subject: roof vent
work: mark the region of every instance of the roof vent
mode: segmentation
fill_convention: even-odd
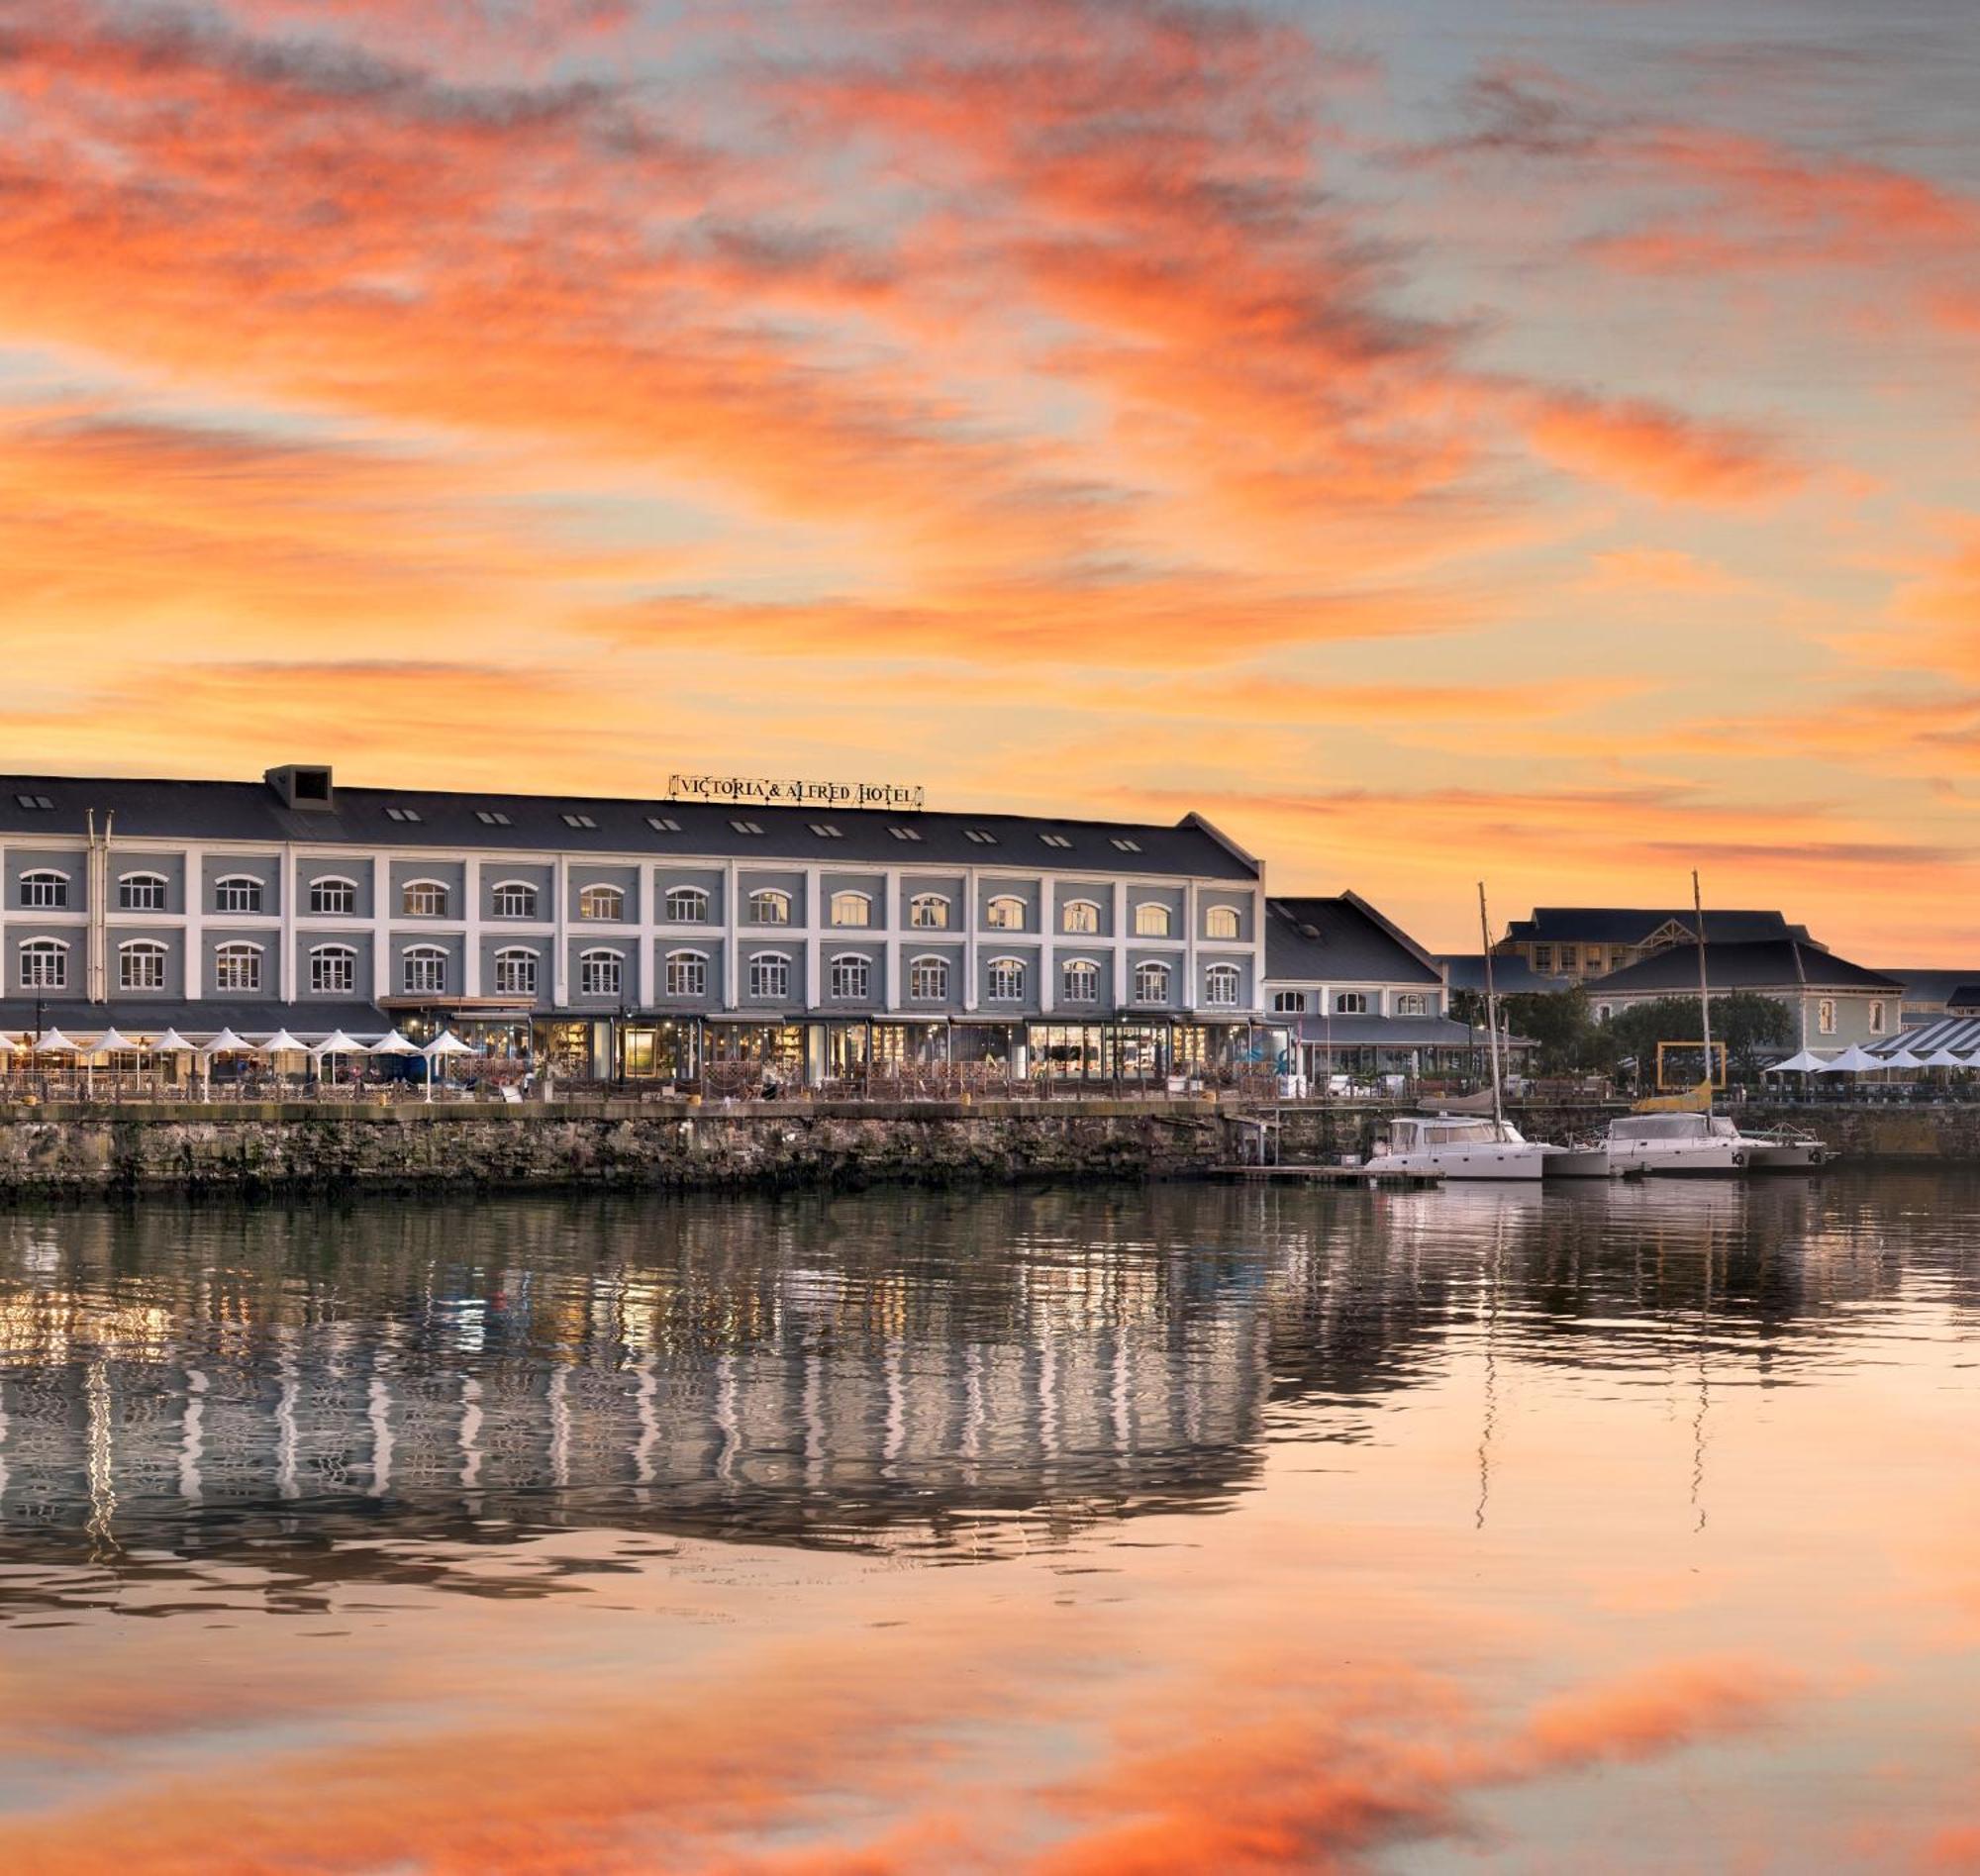
[[[334,808],[333,771],[328,765],[291,764],[269,769],[264,776],[266,783],[281,799],[285,807],[293,810],[327,812]]]

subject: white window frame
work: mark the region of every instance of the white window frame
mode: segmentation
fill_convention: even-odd
[[[761,887],[750,890],[747,897],[748,923],[755,926],[788,927],[792,922],[793,898],[789,890],[773,887]],[[773,911],[773,916],[765,916],[766,911]]]
[[[1153,961],[1143,961],[1135,967],[1135,1002],[1140,1005],[1167,1005],[1173,1000],[1173,969],[1169,964]],[[1157,993],[1149,994],[1150,981],[1158,981],[1161,987]]]
[[[1361,990],[1343,990],[1336,993],[1334,1011],[1335,1015],[1365,1015],[1369,1013],[1369,993]]]
[[[918,892],[909,901],[909,924],[912,929],[935,930],[948,930],[951,924],[952,902],[948,895],[936,892]]]
[[[625,910],[628,895],[625,888],[610,882],[592,882],[580,888],[578,899],[578,917],[580,921],[619,924],[625,922]],[[591,909],[594,904],[612,903],[614,909],[608,913]]]
[[[509,879],[496,882],[491,891],[491,917],[504,920],[535,921],[538,917],[541,890],[533,882],[521,879]]]
[[[593,947],[580,952],[578,959],[579,969],[579,995],[589,997],[619,998],[623,993],[625,953],[618,949],[607,947]]]
[[[780,952],[758,952],[749,957],[749,995],[751,999],[761,1001],[784,1001],[790,997],[791,960],[788,954]]]
[[[1238,908],[1229,905],[1213,904],[1205,909],[1204,919],[1205,937],[1213,940],[1235,942],[1241,938],[1242,925],[1241,916]]]
[[[1026,993],[1026,963],[1024,959],[1012,956],[991,957],[986,966],[986,1001],[1001,1003],[1023,1003]]]
[[[45,938],[24,940],[18,951],[20,980],[24,989],[67,989],[67,964],[69,947],[66,941]]]
[[[830,959],[828,978],[829,994],[834,1001],[871,1001],[871,959],[861,954],[839,954]]]
[[[217,944],[213,953],[213,979],[217,994],[259,994],[262,986],[262,970],[263,946],[252,941],[234,939]],[[252,966],[248,981],[230,981],[230,977],[239,979],[243,965]]]
[[[1307,992],[1300,990],[1282,990],[1273,992],[1272,1013],[1282,1015],[1305,1015],[1308,1009]]]
[[[985,930],[1024,931],[1026,927],[1027,903],[1020,895],[998,894],[986,901],[984,917]],[[1014,911],[1015,917],[1007,916]]]
[[[540,968],[540,955],[534,948],[526,946],[504,946],[493,953],[495,995],[536,999]]]
[[[828,908],[828,922],[834,929],[872,929],[872,895],[853,889],[843,889],[831,893]],[[842,917],[842,911],[848,912],[857,907],[858,917]]]
[[[119,910],[129,912],[165,912],[170,883],[164,874],[150,871],[135,871],[120,876],[118,887]],[[139,887],[147,890],[147,902],[138,902],[133,895]]]
[[[309,881],[309,909],[313,916],[355,916],[357,911],[358,887],[355,879],[337,875],[319,875]],[[347,899],[348,904],[332,904],[324,902],[325,888],[335,889],[340,896]]]
[[[1138,902],[1135,909],[1135,936],[1140,938],[1168,938],[1173,935],[1174,921],[1173,908],[1161,901]]]
[[[663,900],[663,922],[672,925],[702,925],[709,922],[710,892],[705,888],[693,885],[680,885],[667,888]]]
[[[709,956],[706,952],[688,949],[668,951],[663,960],[664,994],[669,998],[704,998],[707,994]]]
[[[1241,977],[1238,965],[1218,961],[1207,966],[1204,973],[1204,1007],[1210,1009],[1234,1009],[1238,1006],[1241,984]]]
[[[265,892],[264,882],[257,877],[246,874],[229,874],[217,877],[214,883],[214,910],[221,914],[235,916],[257,916],[263,911]],[[230,902],[230,892],[242,903]]]
[[[1098,936],[1101,929],[1101,909],[1097,901],[1082,898],[1065,901],[1062,906],[1060,928],[1063,934],[1083,936]]]
[[[1874,1036],[1882,1036],[1886,1034],[1886,1001],[1881,999],[1869,1001],[1868,1010],[1868,1033]]]
[[[1085,957],[1062,960],[1060,967],[1060,998],[1063,1003],[1084,1006],[1096,1006],[1100,1003],[1101,968],[1097,961]],[[1090,984],[1090,989],[1074,989],[1074,973],[1081,973],[1085,983]]]
[[[165,972],[168,948],[163,942],[153,939],[133,939],[119,943],[119,989],[124,990],[162,990],[165,986]],[[141,981],[132,981],[132,965],[140,960],[149,967]]]
[[[357,949],[347,943],[323,943],[311,947],[309,954],[309,986],[311,994],[322,995],[355,994]],[[344,966],[340,974],[343,981],[325,982],[326,967],[334,963]]]
[[[421,878],[404,881],[399,891],[401,917],[427,919],[445,919],[449,916],[450,890],[446,881],[430,878]],[[430,909],[415,903],[415,895],[438,895],[438,909]]]
[[[909,1000],[923,1002],[943,1002],[949,998],[950,959],[938,954],[926,954],[910,958],[908,969]]]
[[[1401,992],[1396,997],[1396,1015],[1403,1017],[1423,1017],[1429,1014],[1426,992]]]
[[[401,955],[401,981],[403,993],[409,995],[444,995],[447,993],[447,965],[450,957],[445,947],[427,944],[409,946]]]
[[[1820,999],[1818,1005],[1818,1033],[1825,1036],[1834,1036],[1837,1032],[1837,1002],[1832,998]]]

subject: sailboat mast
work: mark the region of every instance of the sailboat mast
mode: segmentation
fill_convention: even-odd
[[[1504,1122],[1499,1045],[1498,1013],[1492,958],[1492,945],[1484,885],[1481,880],[1478,887],[1484,969],[1486,988],[1490,1066],[1495,1126],[1502,1138]]]
[[[1708,1115],[1712,1111],[1715,1080],[1710,1015],[1706,938],[1702,907],[1702,896],[1698,871],[1693,869],[1695,915],[1697,926],[1698,954],[1704,1064],[1704,1080]]]

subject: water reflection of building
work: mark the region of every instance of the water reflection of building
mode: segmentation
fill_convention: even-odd
[[[0,1528],[187,1540],[314,1515],[678,1525],[782,1539],[845,1540],[1018,1511],[1052,1518],[1220,1501],[1253,1466],[1268,1368],[1263,1308],[1229,1283],[1196,1300],[1193,1274],[1143,1246],[1087,1244],[1079,1256],[961,1241],[939,1273],[857,1244],[834,1244],[823,1209],[804,1230],[788,1210],[594,1207],[577,1229],[567,1208],[520,1205],[485,1214],[487,1259],[461,1245],[462,1221],[425,1210],[328,1219],[76,1216],[2,1226]]]

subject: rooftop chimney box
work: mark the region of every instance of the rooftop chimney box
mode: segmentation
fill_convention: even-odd
[[[304,811],[330,811],[334,805],[332,769],[326,765],[290,764],[266,770],[264,779],[289,809]]]

